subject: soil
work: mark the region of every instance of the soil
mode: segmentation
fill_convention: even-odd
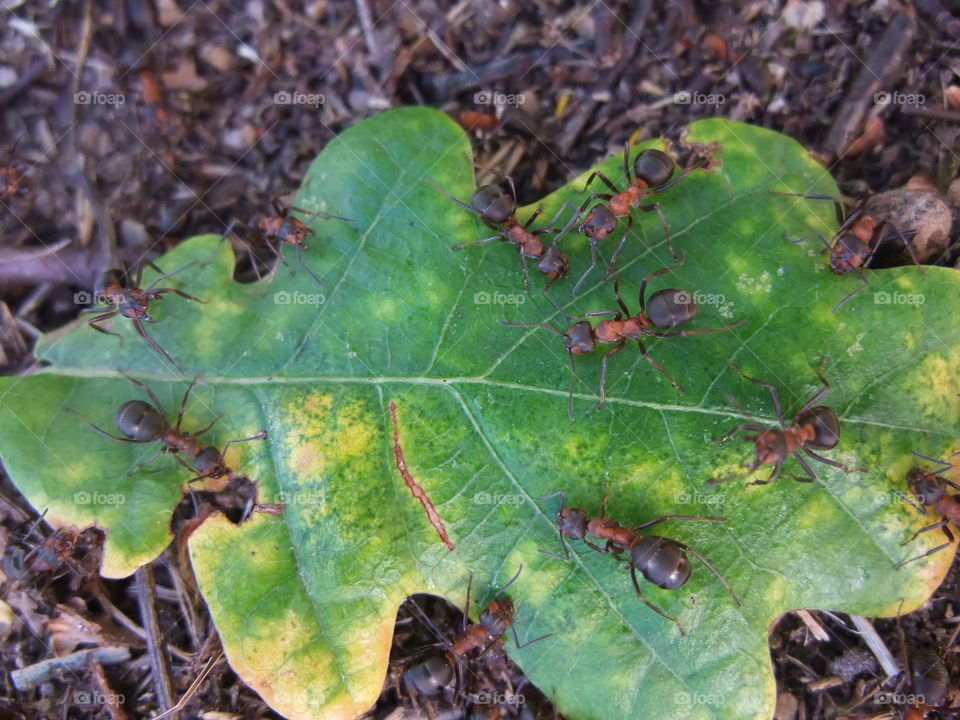
[[[233,230],[230,240],[243,251],[259,216],[271,213],[273,196],[294,192],[312,159],[339,131],[389,107],[420,103],[441,109],[471,126],[478,166],[495,167],[515,178],[521,202],[532,202],[631,142],[664,135],[676,139],[686,122],[718,115],[779,130],[801,141],[829,168],[850,200],[902,186],[933,188],[954,201],[960,188],[951,186],[960,163],[960,14],[956,0],[677,2],[528,3],[346,0],[284,1],[27,2],[6,0],[0,38],[0,167],[0,366],[7,375],[29,371],[35,337],[77,317],[76,292],[91,292],[104,269],[159,254],[194,234]],[[19,626],[0,646],[0,718],[152,717],[161,708],[141,629],[151,624],[140,603],[150,579],[100,580],[95,572],[99,541],[94,532],[78,538],[69,563],[18,577],[7,563],[0,596],[15,609]],[[777,718],[879,717],[891,708],[872,702],[885,676],[846,616],[817,612],[780,618],[769,639],[781,697]],[[215,710],[244,718],[277,717],[219,656],[219,638],[174,553],[168,552],[152,565],[158,629],[167,647],[173,696],[179,699],[209,660],[210,673],[186,702],[183,718]],[[424,631],[423,614],[447,637],[460,628],[459,612],[440,599],[421,596],[400,608],[390,674],[371,718],[399,717],[398,708],[451,719],[464,714],[446,699],[413,699],[398,678],[400,669],[436,638]],[[25,692],[13,689],[8,671],[48,659],[53,647],[89,645],[91,634],[130,648],[132,659],[59,675]],[[900,621],[907,648],[945,650],[956,626],[957,574],[953,571],[928,604]],[[58,536],[42,522],[24,538],[36,514],[4,475],[0,489],[0,547],[8,558]],[[559,717],[496,648],[470,667],[470,672],[526,697],[520,717]],[[896,621],[873,622],[891,652],[902,651]],[[952,265],[958,257],[953,227],[948,248],[926,261]],[[118,703],[75,704],[81,693],[125,698]],[[957,677],[957,657],[951,649],[943,663]]]

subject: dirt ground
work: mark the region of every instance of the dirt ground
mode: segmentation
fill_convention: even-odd
[[[512,175],[523,203],[535,200],[633,140],[677,135],[686,122],[719,115],[789,133],[816,153],[851,198],[904,186],[934,188],[954,200],[960,188],[951,186],[960,163],[960,4],[953,0],[678,2],[463,2],[346,0],[224,2],[179,0],[72,2],[4,0],[0,33],[0,229],[0,368],[8,375],[29,370],[35,337],[76,317],[75,292],[91,290],[104,269],[159,254],[194,234],[254,226],[276,195],[294,192],[311,160],[339,131],[387,108],[420,103],[442,109],[470,127],[478,163]],[[21,628],[0,644],[0,718],[149,718],[161,707],[144,641],[151,620],[138,601],[155,584],[157,627],[170,648],[172,696],[180,698],[208,660],[218,658],[219,641],[202,604],[188,592],[169,553],[152,565],[153,577],[105,582],[95,574],[98,538],[82,537],[71,567],[12,580],[8,558],[41,543],[52,532],[41,524],[29,539],[21,536],[36,515],[4,475],[0,489],[0,548],[7,559],[1,597],[15,609]],[[813,613],[782,617],[769,638],[781,696],[777,718],[890,717],[871,698],[885,676],[847,616]],[[8,670],[50,658],[50,647],[83,643],[92,622],[103,636],[130,647],[134,659],[65,674],[24,691],[13,689]],[[219,659],[188,701],[181,718],[215,710],[242,718],[278,717]],[[958,577],[954,571],[925,608],[901,621],[908,647],[944,651],[957,625]],[[371,718],[397,717],[398,707],[417,713],[397,677],[401,662],[431,640],[417,616],[401,608],[390,675]],[[527,696],[523,717],[557,718],[547,699],[530,689],[521,672],[492,652],[474,671]],[[418,607],[445,633],[458,627],[458,613],[439,599],[419,598]],[[452,719],[464,714],[447,702],[418,701],[422,713]],[[895,621],[875,621],[881,639],[896,654],[902,648]],[[125,696],[126,702],[67,707],[79,693]],[[924,262],[953,265],[957,258],[952,227],[942,248]],[[237,230],[230,239],[242,250],[253,233]],[[943,660],[948,671],[960,678],[953,650]]]

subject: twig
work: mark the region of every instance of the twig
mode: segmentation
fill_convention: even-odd
[[[797,615],[818,641],[823,642],[828,642],[831,638],[824,628],[816,620],[809,611],[801,609],[796,611]]]
[[[151,720],[162,720],[183,709],[188,701],[196,692],[200,685],[206,678],[213,668],[223,655],[222,650],[217,656],[209,659],[201,672],[188,688],[181,699],[177,703],[174,707],[152,718]]]
[[[65,670],[70,671],[80,670],[92,659],[103,665],[110,665],[124,662],[130,659],[131,655],[128,647],[103,647],[81,650],[63,657],[52,658],[23,668],[11,671],[10,676],[14,686],[19,690],[31,689],[53,678],[56,672]]]
[[[147,632],[147,646],[153,678],[161,711],[168,711],[174,708],[172,685],[170,681],[161,630],[154,600],[155,583],[152,568],[148,565],[143,565],[136,572],[137,599],[144,627]],[[176,720],[178,716],[175,710],[171,716]]]
[[[863,616],[849,615],[859,634],[877,659],[889,679],[901,674],[902,669],[870,622]]]

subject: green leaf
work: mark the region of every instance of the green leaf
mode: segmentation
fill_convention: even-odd
[[[651,281],[650,292],[673,286],[699,295],[698,329],[749,321],[734,331],[647,343],[652,356],[680,381],[682,397],[630,345],[610,361],[606,410],[596,411],[600,353],[578,358],[574,424],[566,416],[569,369],[559,338],[540,329],[503,327],[496,320],[564,325],[533,277],[524,296],[516,250],[499,242],[452,252],[448,247],[488,235],[481,223],[435,190],[466,200],[474,188],[469,140],[443,114],[407,108],[373,117],[336,138],[313,164],[295,205],[356,218],[356,224],[319,220],[303,260],[324,282],[320,289],[291,257],[271,281],[245,286],[233,282],[230,248],[212,235],[186,242],[158,262],[166,271],[196,262],[167,282],[209,302],[203,306],[170,296],[157,306],[150,333],[190,374],[181,378],[121,322],[122,345],[77,323],[43,342],[39,355],[51,365],[33,376],[0,380],[0,451],[12,478],[33,504],[60,522],[97,523],[109,531],[104,573],[122,576],[161,551],[186,472],[166,456],[129,479],[124,475],[154,448],[116,443],[96,435],[65,408],[72,407],[107,429],[119,403],[141,396],[116,368],[147,382],[173,414],[191,375],[201,373],[182,426],[193,430],[224,414],[208,435],[217,444],[266,428],[269,439],[231,447],[230,466],[260,481],[261,500],[286,502],[282,516],[257,515],[237,528],[222,518],[209,519],[190,539],[194,567],[232,665],[277,710],[290,718],[350,718],[372,705],[383,683],[397,606],[411,593],[431,592],[461,604],[469,574],[475,576],[473,617],[522,563],[524,573],[510,589],[521,642],[552,631],[553,637],[510,654],[569,717],[769,718],[776,695],[765,633],[773,618],[792,608],[822,608],[872,616],[918,608],[942,579],[954,553],[942,552],[894,571],[894,563],[940,542],[926,535],[905,548],[900,544],[930,520],[897,499],[915,451],[941,457],[958,449],[959,280],[949,269],[870,271],[870,286],[835,315],[830,309],[860,281],[830,274],[817,240],[791,245],[783,237],[836,231],[831,204],[769,195],[767,190],[837,194],[833,182],[794,141],[766,130],[713,119],[693,124],[688,141],[717,144],[718,168],[692,175],[657,197],[686,266]],[[656,532],[692,545],[719,569],[744,601],[741,609],[699,563],[687,585],[671,592],[641,581],[645,597],[684,624],[686,637],[637,600],[624,566],[575,542],[569,564],[537,551],[560,552],[548,492],[565,489],[568,505],[597,514],[604,483],[610,483],[609,514],[629,527],[668,513],[729,518],[727,523],[666,522]],[[815,372],[824,356],[832,393],[824,400],[842,419],[842,439],[828,457],[865,472],[849,473],[815,463],[821,482],[745,487],[741,481],[706,490],[709,477],[744,473],[753,451],[747,443],[710,444],[750,413],[772,424],[769,393],[730,372],[730,363],[777,386],[789,419],[819,388]],[[654,214],[638,213],[619,267],[624,297],[633,310],[642,275],[672,263]],[[561,241],[571,260],[571,276],[552,291],[571,315],[616,307],[601,264],[574,302],[568,291],[588,260],[586,241],[572,232]],[[433,502],[456,550],[449,553],[404,482],[395,461],[389,405],[395,405],[405,465]],[[581,204],[586,174],[540,203],[549,219],[566,200]],[[76,503],[75,493],[122,494],[124,504]],[[600,165],[614,183],[622,179],[622,157]],[[609,257],[616,234],[600,248]]]

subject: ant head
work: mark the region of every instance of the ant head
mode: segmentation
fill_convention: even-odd
[[[646,313],[651,323],[657,328],[663,330],[668,330],[687,323],[693,320],[697,314],[698,307],[694,298],[690,293],[675,289],[665,289],[653,293],[646,302]]]
[[[677,589],[686,583],[692,573],[692,566],[684,550],[677,544],[669,539],[655,536],[646,536],[630,550],[631,561],[642,573],[647,580],[663,589]]]
[[[862,266],[870,253],[870,247],[854,234],[850,232],[843,232],[836,240],[831,251],[831,270],[838,274],[844,274]]]
[[[783,432],[778,429],[770,429],[762,432],[754,438],[756,457],[750,468],[751,473],[762,465],[773,465],[787,457],[787,451],[786,440]]]
[[[598,241],[602,240],[614,232],[617,226],[617,219],[606,205],[598,204],[592,208],[584,219],[581,229],[588,238]]]
[[[914,467],[907,474],[907,484],[911,493],[922,505],[927,506],[933,505],[947,493],[946,481],[921,467]]]
[[[815,447],[823,449],[831,449],[838,444],[840,437],[840,425],[837,416],[830,408],[823,406],[817,406],[803,412],[797,417],[796,422],[800,425],[810,425],[814,430],[814,439],[809,443]]]
[[[486,221],[499,224],[506,222],[516,212],[516,202],[511,195],[507,194],[499,185],[492,184],[479,187],[471,197],[471,204],[474,210]]]
[[[138,442],[147,442],[152,441],[160,437],[166,429],[166,424],[160,412],[147,402],[140,400],[131,400],[122,404],[117,411],[115,418],[115,424],[118,430],[128,438]]]
[[[583,540],[586,535],[587,521],[586,512],[578,508],[564,508],[557,516],[557,527],[562,535],[577,540]]]
[[[568,260],[564,253],[555,245],[551,245],[546,250],[537,263],[537,269],[547,278],[552,279],[565,276],[568,271]]]
[[[634,159],[633,170],[635,178],[642,181],[650,188],[656,188],[666,183],[671,177],[675,168],[675,164],[672,158],[664,152],[653,149],[641,151]]]
[[[312,232],[304,223],[293,216],[287,215],[280,224],[276,231],[276,235],[283,241],[295,245],[302,245],[305,241],[308,233]]]
[[[503,597],[493,600],[482,612],[479,618],[479,622],[491,637],[497,638],[502,637],[511,623],[514,609],[512,602],[509,598]]]
[[[193,461],[193,466],[196,471],[202,474],[212,474],[216,472],[225,470],[224,460],[219,450],[213,445],[202,450]]]
[[[591,323],[585,320],[581,320],[573,325],[562,336],[565,348],[573,355],[579,355],[591,352],[595,349],[596,344]]]
[[[409,666],[404,673],[404,678],[408,686],[412,688],[421,695],[432,697],[437,695],[445,689],[450,687],[454,679],[455,673],[453,664],[446,654],[436,653],[429,656],[426,660]]]

